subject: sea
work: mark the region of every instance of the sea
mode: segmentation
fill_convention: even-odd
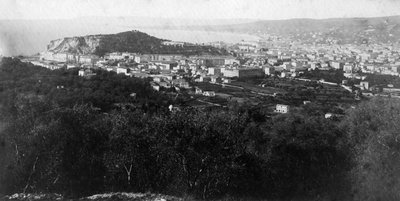
[[[221,41],[228,43],[237,43],[243,41],[256,41],[260,39],[258,36],[248,34],[228,32],[205,31],[197,30],[176,30],[154,29],[144,29],[140,31],[142,31],[156,37],[169,40],[185,42],[196,43],[200,44],[203,43]]]

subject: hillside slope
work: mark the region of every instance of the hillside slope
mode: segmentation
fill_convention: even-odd
[[[91,54],[95,54],[99,56],[102,56],[107,53],[112,52],[130,52],[146,54],[172,54],[195,55],[226,55],[228,54],[226,50],[214,48],[214,47],[189,44],[182,46],[172,46],[164,45],[161,43],[167,40],[157,38],[142,32],[136,31],[129,31],[116,34],[100,35],[92,35],[76,37],[70,37],[51,41],[47,47],[47,52],[58,53],[68,53]]]
[[[197,29],[204,29],[212,31],[222,31],[248,33],[261,33],[274,34],[280,36],[288,36],[296,40],[300,40],[304,42],[314,41],[314,38],[318,37],[323,38],[329,38],[337,40],[341,43],[355,43],[365,41],[372,43],[377,42],[396,42],[400,40],[400,16],[391,16],[387,17],[365,18],[344,18],[322,19],[300,19],[278,20],[262,20],[255,22],[231,25],[211,26],[207,26],[197,27]]]
[[[99,36],[92,35],[91,36],[77,37],[58,39],[51,41],[50,42],[47,47],[47,50],[53,52],[59,53],[60,52],[66,52],[84,54],[89,54],[95,52],[96,48],[99,46],[100,40],[105,36],[97,35]]]

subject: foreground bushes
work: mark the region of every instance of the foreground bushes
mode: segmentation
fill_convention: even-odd
[[[341,122],[327,120],[310,108],[268,118],[260,111],[244,107],[240,108],[204,110],[189,108],[171,113],[166,111],[165,107],[173,101],[151,91],[146,81],[128,78],[102,72],[93,80],[76,78],[75,72],[63,71],[48,72],[11,59],[0,65],[0,194],[11,194],[17,192],[35,193],[42,192],[59,193],[67,197],[75,197],[110,191],[151,192],[206,199],[225,197],[232,198],[304,199],[351,200],[399,200],[400,185],[397,179],[399,172],[399,143],[398,134],[400,118],[400,104],[398,100],[378,98],[362,103],[355,109],[349,110]],[[137,100],[128,99],[130,92],[127,88],[137,93]],[[65,91],[53,89],[59,84],[69,85]],[[129,103],[124,107],[115,107],[116,102]],[[79,101],[75,97],[83,97]]]
[[[376,200],[386,200],[391,201],[400,200],[400,182],[398,179],[400,175],[400,100],[392,99],[377,98],[365,103],[360,104],[358,108],[351,111],[343,122],[353,147],[353,155],[355,164],[351,174],[354,181],[353,185],[355,197],[355,200],[371,201]]]
[[[14,144],[19,150],[15,160],[8,161],[9,165],[5,179],[11,181],[6,188],[9,192],[55,192],[73,196],[78,196],[107,191],[159,192],[177,195],[194,195],[200,198],[209,198],[227,195],[268,197],[313,196],[334,193],[345,189],[345,171],[348,165],[348,160],[343,133],[331,122],[315,117],[305,117],[299,114],[278,116],[271,120],[255,123],[247,113],[235,113],[223,110],[207,112],[195,109],[190,109],[170,114],[146,114],[138,109],[113,111],[109,113],[102,113],[89,105],[76,105],[71,108],[53,108],[46,111],[35,111],[43,107],[24,108],[30,111],[19,111],[17,118],[7,131],[9,137],[7,143]],[[32,118],[31,123],[27,125],[28,118]],[[38,100],[37,105],[46,104]]]

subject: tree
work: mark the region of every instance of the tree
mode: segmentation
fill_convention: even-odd
[[[165,146],[172,147],[174,152],[179,157],[180,169],[183,174],[182,178],[186,185],[187,193],[197,195],[203,198],[207,198],[226,193],[230,185],[232,165],[245,149],[243,143],[241,143],[242,133],[245,128],[247,117],[243,116],[239,116],[228,112],[212,112],[208,113],[197,110],[189,109],[171,115],[170,120],[165,122],[164,129]]]
[[[346,193],[346,187],[349,185],[346,183],[345,172],[349,165],[349,159],[347,156],[347,145],[344,133],[336,127],[336,125],[322,117],[309,117],[298,114],[289,114],[285,115],[279,115],[272,120],[271,130],[265,136],[268,140],[268,146],[264,158],[266,165],[269,170],[266,174],[272,183],[271,187],[274,194],[280,196],[311,197],[320,195],[342,199],[340,196]]]
[[[400,200],[400,183],[397,178],[400,176],[400,143],[399,139],[400,119],[400,101],[395,99],[387,98],[375,98],[369,101],[361,103],[357,108],[350,111],[344,121],[342,126],[348,133],[349,138],[354,146],[353,153],[355,161],[355,166],[353,172],[355,200]]]
[[[101,189],[104,174],[103,170],[102,159],[104,148],[105,137],[104,133],[107,129],[102,122],[100,117],[95,109],[87,105],[77,105],[72,108],[68,108],[48,107],[48,110],[39,114],[34,112],[41,107],[36,106],[29,110],[25,109],[8,131],[13,140],[11,142],[15,143],[16,156],[15,169],[12,170],[15,183],[14,190],[18,192],[58,192],[66,195],[75,196],[95,192]],[[36,118],[32,114],[38,115]]]
[[[137,189],[134,190],[142,190],[149,186],[148,182],[148,178],[142,178],[142,185],[138,182],[140,177],[145,177],[145,175],[139,175],[147,170],[145,166],[147,160],[151,160],[147,138],[140,130],[142,125],[141,120],[142,115],[138,113],[131,114],[126,110],[121,111],[112,113],[109,118],[111,125],[111,130],[109,134],[108,148],[104,158],[104,162],[106,165],[109,172],[114,175],[118,175],[118,172],[124,172],[126,177],[126,188],[131,190],[132,185]],[[133,179],[135,179],[136,184],[131,184]]]

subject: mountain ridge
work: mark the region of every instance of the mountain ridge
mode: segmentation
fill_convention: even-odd
[[[205,29],[211,31],[225,31],[241,33],[250,33],[257,34],[264,33],[282,36],[291,36],[295,39],[305,40],[309,40],[317,33],[322,35],[322,37],[336,39],[342,43],[351,43],[364,40],[368,40],[370,42],[395,42],[400,40],[400,15],[395,16],[366,18],[336,18],[320,19],[302,18],[279,20],[261,20],[254,22],[232,25],[189,27],[193,29]],[[302,35],[302,37],[292,36],[296,34]]]
[[[200,24],[195,21],[192,23],[176,23],[172,20],[167,24],[168,20],[164,20],[128,18],[85,18],[54,20],[0,20],[0,54],[7,56],[16,56],[20,54],[29,55],[35,54],[44,50],[49,41],[56,38],[61,38],[67,35],[76,36],[94,34],[112,34],[128,30],[137,29],[152,28],[162,30],[166,29],[173,30],[186,30],[190,31],[195,30],[240,33],[253,33],[258,34],[257,31],[280,35],[287,35],[288,30],[293,33],[296,29],[284,27],[292,26],[302,28],[296,24],[296,21],[316,22],[325,21],[334,24],[335,29],[344,32],[349,33],[338,34],[326,32],[328,36],[332,35],[339,38],[350,38],[347,42],[355,41],[352,33],[365,32],[369,23],[379,22],[380,26],[391,33],[381,33],[382,31],[367,32],[371,35],[377,34],[382,36],[370,38],[379,38],[375,41],[388,41],[389,34],[393,34],[394,39],[398,39],[400,34],[396,25],[400,25],[400,15],[395,16],[390,16],[367,18],[341,18],[313,19],[305,18],[278,20],[258,20],[256,19],[252,22],[238,21],[241,23],[234,23],[231,21],[224,21],[225,25],[221,25],[209,24],[207,20]],[[358,28],[354,31],[348,30],[354,28],[350,25],[340,27],[336,24],[343,24],[341,21],[357,22],[355,27],[365,27],[362,29]],[[385,25],[385,19],[388,19],[389,25]],[[394,27],[392,31],[388,29]],[[268,24],[274,24],[269,27]],[[361,23],[364,19],[365,23]],[[328,28],[332,28],[327,25]]]

